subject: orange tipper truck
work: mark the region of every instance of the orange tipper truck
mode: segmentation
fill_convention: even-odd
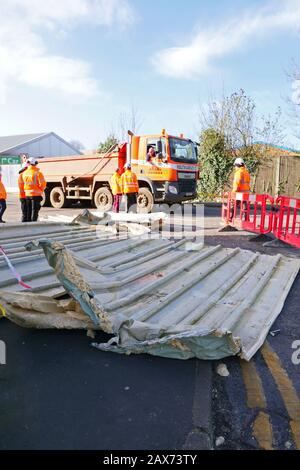
[[[197,151],[197,144],[191,140],[180,136],[171,136],[163,129],[160,135],[148,135],[140,136],[134,135],[129,131],[129,143],[119,144],[105,154],[99,154],[39,159],[39,166],[47,182],[44,205],[51,205],[56,208],[62,208],[73,202],[80,200],[88,205],[92,204],[102,211],[108,211],[112,209],[113,199],[110,187],[110,178],[118,166],[122,171],[125,163],[131,163],[132,169],[137,175],[140,189],[138,196],[138,207],[140,212],[150,212],[154,203],[180,203],[194,198],[196,194],[199,171]],[[157,156],[149,161],[146,157],[150,147],[154,147]]]

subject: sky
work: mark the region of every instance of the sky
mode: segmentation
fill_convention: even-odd
[[[210,98],[220,99],[223,93],[228,94],[242,88],[256,101],[258,114],[274,113],[279,105],[283,110],[283,122],[287,127],[285,144],[300,148],[300,141],[294,137],[285,102],[287,97],[297,99],[300,94],[300,80],[291,82],[286,75],[293,62],[300,64],[300,0],[74,0],[0,0],[0,135],[6,135],[54,131],[66,140],[79,140],[88,149],[95,148],[111,130],[117,131],[120,113],[128,113],[133,106],[139,112],[140,134],[159,133],[163,127],[171,134],[184,133],[187,137],[196,138],[199,130],[199,107],[205,107]]]

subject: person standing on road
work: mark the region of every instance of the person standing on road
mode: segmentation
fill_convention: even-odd
[[[234,163],[235,171],[234,175],[232,192],[234,193],[238,192],[242,193],[246,193],[250,192],[250,175],[248,171],[242,158],[236,158]],[[230,214],[230,218],[232,219],[234,214],[234,209],[232,206]],[[240,205],[240,201],[237,201],[237,207],[241,206]],[[244,211],[247,205],[244,201]]]
[[[2,181],[2,177],[0,173],[0,223],[5,223],[5,222],[2,217],[7,207],[6,202],[7,197],[7,193],[4,185]]]
[[[137,204],[137,196],[139,189],[139,187],[137,177],[135,173],[131,171],[131,164],[127,163],[124,167],[125,171],[122,175],[121,180],[122,192],[126,197],[126,212],[128,213],[130,209],[130,207]]]
[[[24,183],[24,188],[26,199],[27,214],[28,222],[33,222],[37,221],[40,208],[41,208],[42,195],[46,187],[46,182],[43,175],[37,166],[38,162],[35,158],[31,157],[28,161],[29,167],[23,172],[22,176]]]
[[[121,173],[119,168],[117,168],[115,172],[112,176],[110,181],[110,185],[112,193],[114,198],[113,207],[113,212],[118,213],[119,213],[120,209],[120,205],[122,197],[122,188]]]
[[[235,169],[232,192],[250,192],[250,175],[246,167],[245,168],[245,163],[243,159],[241,158],[236,158],[235,162],[234,163]]]
[[[22,217],[21,221],[24,222],[28,222],[28,215],[27,210],[26,197],[24,189],[23,172],[28,168],[28,164],[25,160],[22,165],[21,169],[19,172],[18,182],[19,192],[19,198],[21,206]]]

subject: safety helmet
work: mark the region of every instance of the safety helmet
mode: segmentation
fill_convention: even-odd
[[[28,159],[28,163],[31,165],[37,165],[38,163],[38,161],[33,157],[31,157]]]
[[[237,158],[236,158],[234,162],[234,166],[241,166],[245,165],[245,163],[243,159],[244,158],[239,158],[241,157]]]
[[[131,169],[131,164],[130,163],[126,163],[124,166],[125,169]]]

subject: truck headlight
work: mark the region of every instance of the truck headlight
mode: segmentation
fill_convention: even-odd
[[[178,194],[178,189],[174,186],[169,186],[169,192],[173,194]]]

